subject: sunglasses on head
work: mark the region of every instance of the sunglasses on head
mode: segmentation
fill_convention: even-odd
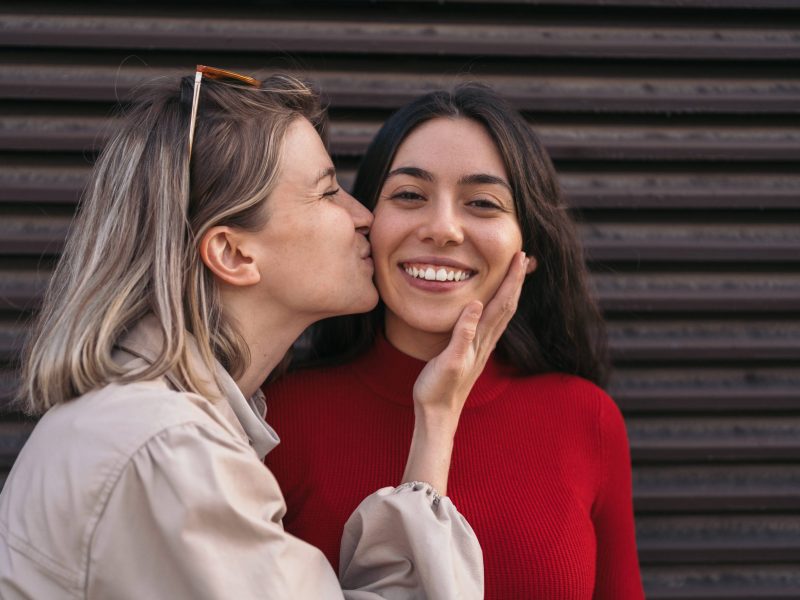
[[[189,131],[189,157],[191,157],[200,89],[203,76],[215,80],[228,80],[240,83],[257,88],[261,88],[261,82],[255,78],[227,70],[198,64],[196,68]]]

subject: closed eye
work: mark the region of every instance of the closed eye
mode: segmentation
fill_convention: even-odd
[[[333,198],[334,197],[339,193],[341,188],[336,188],[336,189],[328,191],[323,193],[323,197],[329,198]]]

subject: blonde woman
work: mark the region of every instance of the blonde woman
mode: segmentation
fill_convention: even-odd
[[[58,598],[462,598],[482,598],[482,552],[468,523],[436,489],[445,490],[455,430],[465,398],[514,308],[524,269],[524,256],[517,257],[497,297],[483,309],[473,302],[463,311],[451,343],[422,373],[413,394],[417,417],[403,480],[369,495],[351,517],[343,536],[339,581],[321,551],[285,533],[281,521],[286,506],[275,479],[261,462],[279,440],[264,420],[264,402],[258,388],[302,330],[320,318],[370,310],[377,301],[367,235],[373,216],[338,186],[333,165],[323,145],[325,119],[316,95],[302,82],[282,75],[261,82],[229,72],[199,66],[195,76],[147,90],[99,159],[36,324],[23,363],[21,397],[29,414],[43,415],[19,457],[0,496],[0,597],[5,599]]]

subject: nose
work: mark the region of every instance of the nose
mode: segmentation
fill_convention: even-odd
[[[461,244],[464,240],[463,230],[455,208],[455,203],[447,201],[433,202],[429,203],[429,209],[418,231],[420,240],[433,242],[438,247]]]
[[[341,193],[343,205],[350,215],[354,223],[356,230],[364,235],[368,234],[374,218],[372,213],[352,196],[343,190]]]

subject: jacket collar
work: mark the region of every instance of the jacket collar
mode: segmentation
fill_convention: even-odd
[[[275,431],[265,422],[266,404],[263,393],[259,389],[250,399],[246,399],[230,375],[219,363],[214,361],[216,380],[209,375],[204,382],[214,396],[205,398],[217,407],[238,434],[252,446],[261,460],[280,442],[279,438]],[[156,315],[148,314],[133,326],[116,344],[117,348],[152,364],[158,356],[163,345],[163,335]],[[201,375],[205,372],[194,337],[187,333],[187,340],[192,371]],[[163,376],[172,388],[179,391],[185,391],[174,373],[168,372]]]

